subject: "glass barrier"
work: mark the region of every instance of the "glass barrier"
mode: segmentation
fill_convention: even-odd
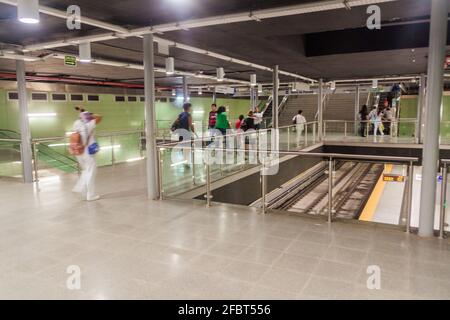
[[[23,179],[22,167],[21,156],[21,151],[20,153],[21,146],[20,142],[14,140],[4,139],[0,139],[0,177],[5,177],[12,178]]]

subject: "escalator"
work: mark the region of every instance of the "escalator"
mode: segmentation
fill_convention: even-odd
[[[39,163],[45,163],[48,167],[57,169],[67,173],[71,173],[76,172],[78,168],[76,160],[71,157],[64,154],[56,151],[47,144],[43,143],[39,143],[36,149]],[[0,139],[14,139],[16,140],[21,138],[19,133],[9,130],[0,129]],[[13,143],[9,142],[0,142],[0,145],[3,145],[5,150],[10,149],[20,153],[20,144],[16,142]]]

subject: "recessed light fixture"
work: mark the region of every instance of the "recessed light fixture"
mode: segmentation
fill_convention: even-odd
[[[172,57],[168,57],[165,62],[166,64],[166,74],[169,75],[173,75],[175,73],[174,66],[174,58]]]
[[[224,80],[225,75],[224,68],[222,67],[218,68],[217,69],[217,81],[221,82],[222,81]]]
[[[252,87],[257,85],[257,78],[256,74],[251,74],[250,77],[250,84]]]
[[[17,3],[17,12],[18,20],[23,23],[31,24],[35,24],[40,22],[39,14],[39,1],[37,0],[18,0]]]
[[[90,42],[86,42],[84,43],[80,43],[79,46],[79,58],[80,62],[91,62],[92,58],[91,57],[91,46]]]
[[[375,78],[372,82],[372,87],[373,89],[377,89],[378,87],[378,80],[376,79]]]

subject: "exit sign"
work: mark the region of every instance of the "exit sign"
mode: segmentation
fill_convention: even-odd
[[[65,56],[64,59],[64,64],[67,66],[76,66],[77,64],[77,60],[75,56]]]

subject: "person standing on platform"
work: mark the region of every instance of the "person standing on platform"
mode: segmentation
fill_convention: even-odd
[[[210,135],[211,138],[214,134],[214,131],[217,119],[217,104],[213,103],[211,106],[211,111],[209,112],[208,123],[208,127]]]
[[[74,122],[73,127],[73,135],[79,136],[79,142],[83,149],[76,153],[76,157],[81,169],[81,174],[76,185],[75,186],[72,191],[83,195],[87,201],[95,201],[101,198],[95,192],[95,181],[97,170],[97,166],[95,156],[99,149],[95,139],[94,131],[97,124],[101,122],[102,118],[101,116],[89,112],[77,107],[76,110],[80,112],[79,119]],[[73,148],[72,142],[70,148]]]
[[[376,140],[377,134],[378,130],[379,131],[381,136],[384,136],[382,119],[383,115],[383,111],[382,108],[377,108],[379,109],[375,109],[375,112],[372,117],[374,117],[372,119],[374,126],[374,140]]]
[[[363,105],[359,113],[360,123],[360,130],[359,130],[361,138],[362,137],[366,137],[366,135],[368,132],[366,133],[366,129],[367,125],[366,125],[368,118],[368,110],[367,105]]]
[[[302,135],[302,134],[305,128],[306,123],[307,123],[306,119],[303,115],[303,111],[301,110],[299,110],[297,115],[294,116],[293,120],[293,124],[295,125],[297,137],[297,148],[300,144],[300,142]]]
[[[261,129],[261,124],[263,120],[263,113],[261,112],[259,112],[259,108],[257,107],[253,115],[254,115],[254,119],[255,129],[257,130]]]

